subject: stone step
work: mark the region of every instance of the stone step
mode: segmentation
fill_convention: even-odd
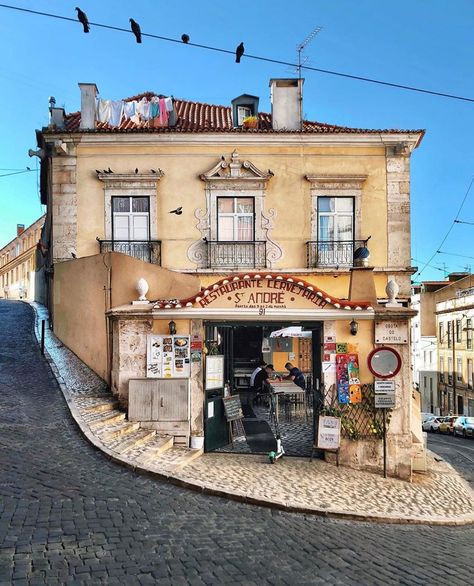
[[[102,440],[107,442],[119,437],[132,433],[136,431],[140,428],[140,423],[133,423],[126,421],[127,422],[115,424],[110,426],[105,430],[99,431],[99,434]]]
[[[98,429],[102,427],[117,423],[120,421],[124,421],[126,416],[125,413],[116,410],[109,412],[105,412],[106,414],[104,417],[103,413],[95,414],[89,418],[85,418],[87,423],[92,430]]]
[[[130,458],[132,458],[139,464],[146,464],[153,461],[155,459],[161,454],[167,450],[173,447],[174,440],[172,436],[159,436],[157,435],[150,441],[134,450],[128,454]]]
[[[103,413],[109,411],[115,410],[119,406],[117,401],[107,401],[101,400],[99,401],[95,401],[82,407],[83,413]]]
[[[141,429],[133,433],[126,435],[124,440],[122,439],[114,444],[110,444],[108,447],[112,450],[122,454],[127,453],[141,445],[149,443],[152,438],[156,435],[156,430],[151,430]]]
[[[170,473],[179,469],[185,466],[203,454],[203,449],[192,449],[184,447],[177,447],[175,446],[163,452],[159,456],[148,459],[144,463],[152,469],[162,473]]]

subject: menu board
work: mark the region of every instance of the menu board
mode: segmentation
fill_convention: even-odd
[[[220,355],[208,355],[206,358],[206,368],[205,389],[208,390],[223,388],[224,386],[224,356]]]
[[[150,334],[147,340],[147,377],[152,378],[186,378],[190,377],[190,337],[181,335],[160,335]]]
[[[317,447],[321,449],[331,450],[335,450],[339,449],[340,445],[341,419],[336,417],[328,416],[319,416],[318,435],[318,442]]]

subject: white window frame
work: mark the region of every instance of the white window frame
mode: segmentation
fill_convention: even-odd
[[[463,367],[462,361],[463,363],[462,358],[457,358],[456,371],[456,380],[458,381],[462,381],[462,369],[463,371],[462,365]]]
[[[473,363],[473,359],[469,358],[467,360],[467,385],[469,389],[472,389],[474,385],[474,378]]]
[[[218,197],[216,209],[217,211],[216,227],[217,231],[217,240],[223,242],[255,242],[255,198],[251,196],[234,195],[229,197]],[[219,212],[219,200],[225,200],[232,199],[234,210],[237,210],[237,201],[240,199],[248,199],[252,200],[252,204],[253,212],[240,212],[236,211],[232,212]],[[238,221],[240,217],[251,218],[252,226],[252,238],[249,240],[239,240],[236,236],[238,233]],[[231,240],[224,240],[219,233],[219,218],[233,218],[233,230],[234,238]]]
[[[117,241],[121,241],[121,238],[116,238],[114,233],[116,228],[115,218],[122,217],[127,217],[129,220],[129,237],[130,235],[130,224],[132,218],[142,216],[146,216],[147,220],[147,237],[144,241],[143,239],[132,238],[126,239],[129,241],[143,241],[150,242],[150,200],[148,196],[135,196],[114,196],[111,198],[112,206],[112,240]],[[129,199],[129,212],[117,212],[113,211],[113,202],[115,198]],[[133,200],[138,198],[142,198],[145,197],[148,201],[148,212],[133,212]]]
[[[237,125],[242,127],[244,118],[246,118],[252,115],[252,109],[248,106],[237,106]]]
[[[351,242],[355,240],[355,202],[353,197],[339,196],[332,196],[320,195],[317,199],[317,231],[313,239],[322,242]],[[351,238],[347,238],[341,239],[336,231],[337,220],[343,217],[350,217],[351,221]],[[334,235],[331,240],[324,240],[320,232],[320,219],[323,218],[333,218],[333,229]],[[320,209],[321,200],[322,198],[331,199],[334,201],[334,211],[324,211]],[[352,211],[341,210],[337,208],[341,205],[342,200],[351,201],[352,205]]]

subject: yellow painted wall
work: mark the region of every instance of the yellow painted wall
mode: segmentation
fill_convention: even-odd
[[[132,172],[136,167],[147,172],[151,168],[161,168],[165,174],[158,184],[157,211],[157,227],[158,239],[163,241],[162,266],[177,269],[195,269],[195,265],[187,258],[187,248],[200,237],[194,212],[197,208],[206,208],[205,185],[198,176],[211,169],[223,155],[229,158],[233,148],[226,145],[156,145],[136,144],[127,146],[114,143],[103,146],[77,145],[78,256],[95,254],[99,250],[95,237],[105,238],[104,201],[103,183],[97,179],[95,169],[111,168],[116,172]],[[385,152],[383,147],[351,147],[265,146],[248,143],[237,145],[241,160],[247,159],[263,170],[271,169],[274,175],[268,182],[265,200],[265,210],[274,208],[277,214],[271,237],[284,249],[284,255],[274,268],[287,268],[304,267],[306,262],[305,242],[311,239],[311,199],[310,184],[304,177],[309,174],[342,174],[367,175],[362,194],[361,232],[363,237],[371,236],[371,263],[376,266],[387,266],[387,242],[386,217],[387,213],[386,188]],[[180,205],[184,207],[182,216],[169,215],[169,211]],[[339,287],[333,277],[328,277],[332,287]],[[341,281],[341,290],[348,287]]]
[[[358,333],[354,337],[350,332],[350,320],[336,321],[336,342],[341,343],[347,343],[356,347],[359,358],[359,369],[360,379],[362,384],[373,382],[373,376],[367,365],[367,357],[374,347],[374,321],[362,320],[358,322]]]
[[[58,338],[103,379],[108,379],[107,364],[107,344],[105,311],[111,307],[126,304],[139,297],[134,287],[140,277],[145,277],[150,287],[147,299],[168,298],[171,293],[186,297],[194,293],[199,287],[199,280],[195,276],[173,273],[154,265],[117,253],[110,253],[103,255],[95,255],[55,264],[54,285],[54,331]],[[111,283],[110,306],[103,288],[108,288],[109,278]],[[179,327],[183,327],[180,320]]]

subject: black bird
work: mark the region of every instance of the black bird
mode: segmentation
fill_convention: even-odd
[[[76,259],[77,257],[77,255],[73,252],[71,250],[71,254],[72,258]]]
[[[109,174],[113,173],[113,172],[109,166],[107,173],[108,171]]]
[[[76,12],[77,10],[77,15],[78,19],[83,25],[83,29],[84,33],[89,33],[90,29],[88,19],[86,14],[78,7],[75,8]]]
[[[135,170],[135,174],[138,174],[139,169],[137,167]]]
[[[182,42],[186,44],[188,43],[190,39],[189,35],[185,34],[182,34],[181,38]]]
[[[225,161],[225,156],[222,155],[221,158],[222,161]]]
[[[240,60],[243,55],[245,51],[243,42],[241,42],[236,49],[236,63],[240,63]]]
[[[176,209],[169,212],[169,213],[173,213],[177,215],[181,215],[182,213],[182,206],[181,206],[177,208]]]
[[[136,42],[138,43],[142,43],[141,36],[141,30],[139,24],[131,18],[129,20],[131,24],[131,29],[134,34],[136,38]]]
[[[104,169],[102,172],[105,174],[109,173],[108,172],[108,171]]]
[[[97,170],[95,170],[97,174],[100,174],[101,172],[102,171],[95,169]]]
[[[151,173],[156,174],[156,170],[152,169],[150,169]]]
[[[26,170],[31,171],[31,168],[27,166],[26,169]]]

